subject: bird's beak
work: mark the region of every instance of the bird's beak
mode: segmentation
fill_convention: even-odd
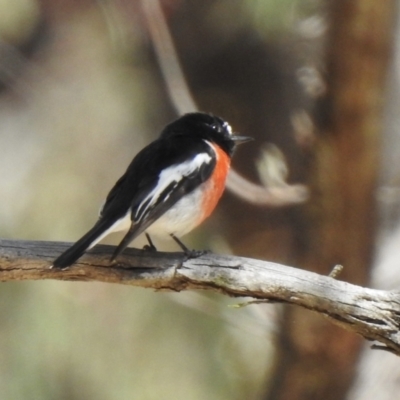
[[[235,143],[236,144],[241,144],[250,141],[255,140],[251,137],[244,136],[238,135],[232,135],[231,138]]]

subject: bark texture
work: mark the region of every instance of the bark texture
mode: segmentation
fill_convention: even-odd
[[[110,265],[109,260],[114,250],[113,246],[98,246],[68,270],[57,270],[49,268],[56,256],[70,245],[69,243],[0,240],[0,281],[51,279],[83,281],[98,281],[144,287],[159,290],[181,291],[195,289],[210,290],[234,297],[247,297],[268,302],[279,302],[297,305],[324,315],[345,328],[361,335],[367,339],[379,341],[381,347],[400,355],[400,293],[364,288],[311,272],[275,263],[247,258],[212,254],[206,254],[198,258],[188,259],[183,253],[151,253],[141,250],[129,249],[115,263]]]

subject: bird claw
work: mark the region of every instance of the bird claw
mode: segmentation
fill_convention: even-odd
[[[145,235],[148,241],[148,244],[144,246],[143,245],[143,250],[151,252],[157,252],[157,249],[152,240],[149,234],[146,231]]]
[[[198,258],[204,255],[211,253],[211,251],[209,250],[194,250],[186,249],[184,252],[184,253],[188,260],[189,259],[193,259]]]
[[[198,258],[210,252],[209,250],[192,250],[187,247],[182,241],[173,234],[169,234],[172,238],[179,246],[182,250],[188,260],[189,259]]]
[[[154,245],[152,246],[148,244],[144,245],[142,249],[145,251],[150,252],[157,252],[157,248]]]

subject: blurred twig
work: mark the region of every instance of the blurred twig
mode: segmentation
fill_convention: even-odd
[[[135,249],[127,249],[116,264],[110,265],[108,261],[114,249],[112,246],[98,246],[67,271],[60,271],[49,268],[54,258],[68,247],[70,243],[0,240],[0,281],[48,279],[109,282],[175,292],[193,289],[211,290],[234,297],[248,297],[298,305],[330,317],[333,321],[349,330],[357,333],[369,340],[374,340],[380,343],[379,347],[400,355],[400,292],[375,290],[354,285],[325,276],[275,263],[247,258],[209,254],[193,259],[187,259],[183,253],[152,253]]]
[[[265,187],[252,183],[233,170],[232,169],[228,177],[227,188],[237,196],[242,199],[257,205],[274,206],[282,206],[304,202],[308,197],[308,191],[306,187],[300,184],[294,185],[290,185]]]
[[[178,114],[196,111],[198,108],[195,102],[187,84],[165,19],[163,14],[159,0],[141,0],[142,7],[147,23],[151,37],[170,98]],[[254,184],[241,176],[231,168],[227,183],[227,188],[237,196],[253,204],[269,206],[282,206],[304,202],[307,198],[307,188],[303,185],[286,185],[278,187],[266,187]]]
[[[191,94],[182,71],[174,45],[165,19],[160,4],[158,0],[142,0],[142,7],[156,53],[168,92],[173,105],[179,115],[180,114],[196,111],[198,108]]]

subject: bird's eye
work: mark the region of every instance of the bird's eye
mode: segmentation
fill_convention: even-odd
[[[222,131],[221,130],[221,128],[218,124],[214,123],[209,125],[212,129],[217,131],[218,132]]]
[[[230,135],[232,135],[232,129],[230,125],[225,121],[221,121],[221,123],[217,123],[217,122],[209,124],[209,127],[218,132],[219,133],[224,133]]]

